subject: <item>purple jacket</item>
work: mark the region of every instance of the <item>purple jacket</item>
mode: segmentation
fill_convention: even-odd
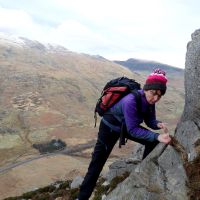
[[[154,141],[158,139],[158,134],[150,130],[146,129],[139,125],[144,122],[145,122],[146,125],[152,129],[157,130],[158,130],[157,123],[161,121],[156,120],[155,107],[155,105],[150,105],[147,101],[143,90],[138,90],[141,95],[141,108],[142,109],[138,110],[138,106],[136,101],[136,97],[132,94],[128,94],[128,95],[124,97],[110,109],[110,111],[119,122],[119,127],[117,128],[120,128],[121,123],[125,123],[127,128],[128,134],[129,134],[136,138],[150,141]],[[110,128],[113,128],[112,124],[106,123]]]

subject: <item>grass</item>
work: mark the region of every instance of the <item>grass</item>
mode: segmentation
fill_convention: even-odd
[[[22,143],[21,139],[19,135],[12,135],[6,134],[8,135],[0,135],[0,149],[9,149],[14,148],[14,147],[23,145],[23,141]]]
[[[171,145],[173,146],[180,155],[182,159],[183,163],[186,173],[188,179],[187,184],[188,189],[189,187],[188,196],[188,200],[200,200],[200,140],[197,140],[195,144],[194,143],[197,153],[197,155],[195,159],[191,161],[188,161],[188,155],[184,147],[183,147],[173,136]]]
[[[189,194],[189,200],[200,200],[200,153],[194,160],[185,164],[185,167],[188,179],[188,186],[190,190],[188,196]]]
[[[60,181],[42,188],[36,189],[38,190],[28,192],[23,194],[23,195],[15,197],[10,197],[3,200],[7,200],[45,200],[53,200],[57,198],[57,197],[61,197],[68,200],[73,200],[77,197],[79,190],[78,188],[74,189],[70,189],[70,185],[71,181],[67,180],[68,181]]]
[[[65,181],[60,181],[42,188],[40,188],[36,190],[25,193],[23,195],[15,197],[9,197],[3,200],[51,200],[57,199],[55,198],[60,197],[67,200],[72,200],[76,199],[79,191],[79,188],[71,189],[70,186],[71,182],[72,181],[69,180]],[[120,176],[113,178],[109,185],[106,186],[102,185],[105,180],[106,179],[100,178],[95,189],[94,196],[93,200],[101,200],[103,194],[108,194],[117,187],[117,185],[127,178],[129,176],[129,172],[126,172]]]
[[[105,180],[106,179],[101,179],[99,180],[94,193],[94,197],[93,200],[101,200],[103,194],[107,195],[116,188],[118,184],[125,180],[129,175],[130,173],[128,172],[126,172],[120,176],[117,176],[111,180],[110,184],[105,186],[103,185],[102,185]]]

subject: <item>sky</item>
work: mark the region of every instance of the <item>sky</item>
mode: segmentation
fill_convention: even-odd
[[[187,44],[191,39],[191,34],[196,30],[200,28],[200,0],[97,0],[4,0],[0,0],[0,33],[4,34],[24,37],[44,43],[48,43],[62,45],[71,51],[93,55],[99,55],[111,60],[125,60],[132,58],[157,61],[177,67],[184,68],[185,62],[185,56],[187,49]]]

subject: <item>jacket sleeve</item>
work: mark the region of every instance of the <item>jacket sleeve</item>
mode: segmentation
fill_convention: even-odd
[[[157,125],[158,123],[162,121],[160,121],[156,120],[156,116],[155,105],[151,105],[148,110],[146,114],[145,112],[144,120],[145,124],[150,128],[155,130],[159,130],[161,128],[157,127]]]
[[[139,119],[137,111],[137,107],[136,102],[133,95],[133,98],[126,98],[126,99],[122,104],[122,109],[124,116],[125,121],[127,128],[128,133],[134,137],[139,139],[143,139],[149,141],[153,141],[157,140],[158,136],[158,134],[151,131],[147,129],[142,128],[140,125],[140,122],[141,124],[143,120]]]

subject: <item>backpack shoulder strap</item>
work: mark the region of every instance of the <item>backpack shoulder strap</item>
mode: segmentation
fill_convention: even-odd
[[[126,143],[128,139],[126,137],[126,141],[125,138],[125,132],[127,132],[126,126],[123,122],[121,125],[121,128],[119,142],[119,147],[120,149],[122,145],[126,145],[124,144]],[[135,96],[137,109],[139,112],[141,111],[142,103],[141,95],[137,89],[133,89],[135,90],[131,90],[130,94],[131,93]]]
[[[132,90],[131,93],[135,96],[137,108],[139,112],[142,110],[142,101],[141,103],[142,100],[140,92],[137,90]]]

